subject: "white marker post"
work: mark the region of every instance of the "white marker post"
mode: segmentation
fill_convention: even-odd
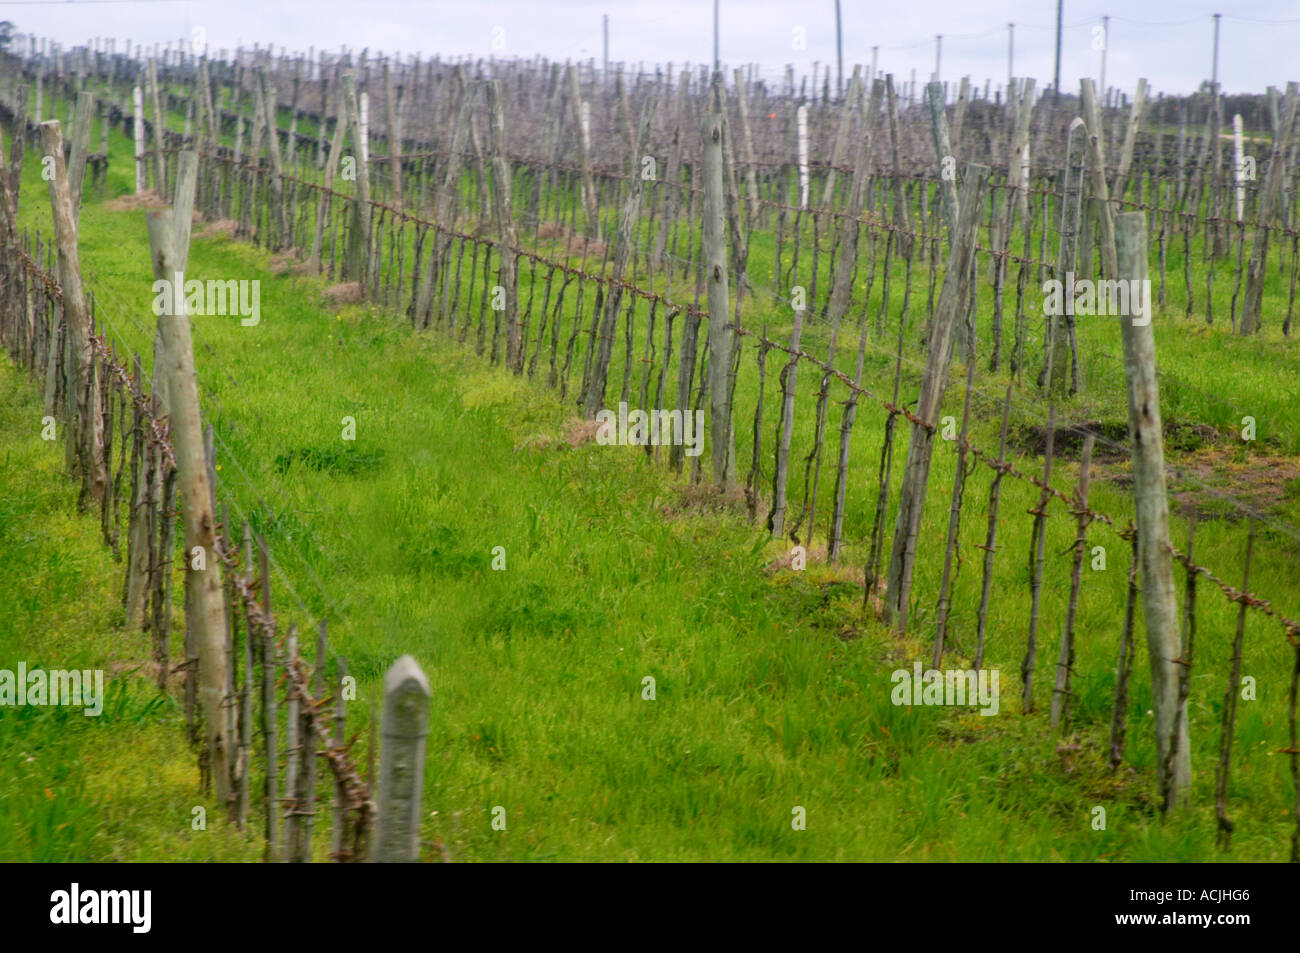
[[[1234,115],[1233,120],[1234,152],[1234,174],[1236,209],[1235,219],[1239,222],[1243,220],[1244,213],[1245,193],[1243,176],[1244,166],[1243,120],[1239,113]]]
[[[368,140],[369,118],[369,103],[368,92],[362,92],[359,98],[360,132],[360,150],[363,165],[368,165]]]
[[[135,149],[136,173],[136,194],[142,193],[145,186],[144,146],[144,134],[143,115],[144,111],[143,98],[143,91],[139,85],[133,88],[133,125]]]
[[[796,113],[797,139],[800,193],[800,208],[807,208],[809,197],[808,148],[807,105],[800,105]]]

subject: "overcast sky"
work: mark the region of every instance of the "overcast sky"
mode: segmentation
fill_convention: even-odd
[[[348,48],[408,54],[543,56],[560,59],[602,58],[602,13],[610,16],[610,59],[632,63],[707,63],[712,59],[713,0],[289,0],[0,0],[0,13],[21,31],[76,45],[98,35],[149,44],[203,36],[212,51],[269,42],[295,50]],[[1111,11],[1106,82],[1130,90],[1143,75],[1157,92],[1187,92],[1211,75],[1214,12],[1222,12],[1219,76],[1226,92],[1253,92],[1300,77],[1300,2],[1289,0],[1148,0],[1136,6],[1116,0],[1065,0],[1061,87],[1074,91],[1081,76],[1099,76],[1101,54],[1094,49],[1094,30]],[[940,78],[1003,81],[1007,74],[1008,23],[1014,22],[1014,74],[1035,76],[1041,89],[1052,77],[1056,3],[1051,0],[842,0],[845,76],[853,63],[870,64],[872,45],[879,46],[879,67],[906,81],[914,68],[923,81],[935,67],[935,33],[943,33]],[[835,61],[835,0],[721,0],[721,57],[725,65],[757,64],[766,79],[779,79],[788,63],[803,73]],[[806,48],[795,49],[801,29]]]

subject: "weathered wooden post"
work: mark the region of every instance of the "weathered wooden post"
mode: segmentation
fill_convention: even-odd
[[[245,604],[245,636],[243,650],[243,683],[241,691],[238,747],[239,779],[237,794],[237,823],[240,830],[246,829],[249,806],[253,719],[253,699],[255,640],[261,637],[253,625],[251,614]],[[242,540],[242,565],[244,574],[249,580],[253,578],[252,534],[248,522],[244,522]]]
[[[1240,223],[1244,215],[1245,192],[1243,175],[1244,155],[1244,138],[1243,121],[1239,112],[1233,115],[1233,142],[1234,150],[1233,173],[1235,204],[1234,219]]]
[[[1171,558],[1159,398],[1149,296],[1141,292],[1130,297],[1129,314],[1120,316],[1126,375],[1138,537],[1138,559],[1141,569],[1141,588],[1150,659],[1157,740],[1157,764],[1171,766],[1159,772],[1160,793],[1168,807],[1178,806],[1190,783],[1191,769],[1188,733],[1185,712],[1179,710],[1177,662],[1181,649]],[[1120,280],[1145,283],[1147,279],[1147,236],[1144,213],[1136,212],[1116,216],[1116,251]],[[1175,750],[1172,760],[1168,757],[1172,746]]]
[[[359,146],[362,162],[368,165],[369,157],[369,93],[363,90],[359,95],[358,102],[358,119],[360,128],[359,141]]]
[[[758,174],[752,134],[749,120],[747,99],[748,95],[747,85],[743,71],[738,68],[734,72],[741,143],[745,168],[747,193],[746,221],[751,227],[759,210],[758,187],[757,180]]]
[[[1062,631],[1055,682],[1050,711],[1052,727],[1069,723],[1072,704],[1071,680],[1074,666],[1074,628],[1077,612],[1087,540],[1086,533],[1092,517],[1088,510],[1091,462],[1095,436],[1090,430],[1083,437],[1076,494],[1076,512],[1077,530],[1075,539],[1070,594],[1065,623]]]
[[[726,247],[726,196],[723,179],[722,115],[718,96],[719,76],[715,77],[711,109],[703,124],[704,188],[705,192],[704,253],[706,260],[709,316],[708,339],[709,357],[707,386],[709,390],[713,476],[714,484],[730,490],[735,481],[735,453],[728,381],[734,333],[728,326],[730,315]]]
[[[977,227],[990,169],[985,165],[969,163],[958,200],[959,215],[957,233],[950,237],[951,248],[942,288],[933,321],[927,363],[915,415],[928,426],[913,424],[888,573],[885,615],[900,632],[906,628],[913,569],[934,441],[934,425],[946,386],[956,324],[967,308]]]
[[[152,440],[145,436],[145,423],[142,413],[137,409],[138,443],[135,459],[128,525],[127,575],[124,595],[125,617],[128,628],[143,628],[146,595],[149,589],[149,502],[152,473],[157,450]],[[139,353],[133,355],[134,379],[143,387],[144,377]]]
[[[143,192],[145,187],[145,173],[144,142],[145,138],[144,121],[143,89],[139,86],[135,86],[133,90],[133,112],[132,121],[134,137],[134,152],[136,168],[136,194]]]
[[[1257,225],[1246,275],[1246,288],[1240,327],[1240,334],[1252,334],[1258,330],[1266,265],[1269,232],[1278,204],[1282,201],[1281,188],[1285,170],[1286,146],[1290,139],[1297,115],[1297,95],[1300,85],[1291,81],[1287,86],[1281,130],[1274,135],[1267,174],[1259,199],[1256,217]]]
[[[1105,173],[1105,157],[1101,119],[1092,80],[1084,78],[1081,82],[1081,100],[1088,137],[1089,168],[1088,173],[1092,196],[1096,201],[1092,204],[1101,252],[1103,279],[1115,279],[1117,272],[1117,263],[1115,245],[1114,220]],[[1091,277],[1090,270],[1086,277]]]
[[[1058,235],[1056,279],[1068,285],[1075,270],[1078,251],[1078,234],[1083,205],[1083,188],[1084,160],[1082,156],[1074,161],[1074,133],[1081,128],[1087,131],[1083,119],[1076,117],[1067,128],[1062,178],[1061,223]],[[1059,313],[1050,313],[1044,307],[1045,333],[1042,368],[1037,381],[1045,393],[1064,392],[1067,379],[1066,365],[1074,366],[1072,341],[1070,335],[1074,309],[1074,295],[1063,295]],[[1091,277],[1090,269],[1085,276]]]
[[[348,813],[345,807],[347,796],[346,786],[336,775],[335,782],[332,814],[333,824],[331,834],[331,861],[342,862],[344,850],[351,844],[351,837],[347,830],[348,826]],[[346,659],[339,657],[333,715],[334,739],[346,739],[346,710],[345,687],[348,675]]]
[[[269,150],[272,163],[271,198],[275,208],[275,230],[273,239],[268,243],[273,251],[285,246],[287,239],[287,226],[284,199],[284,171],[277,126],[277,89],[262,69],[254,77],[258,93],[263,99],[263,114],[266,118],[266,130]],[[361,164],[363,174],[365,170],[364,157]]]
[[[615,239],[613,264],[609,276],[610,280],[603,303],[598,339],[593,345],[596,355],[584,401],[584,415],[594,418],[604,403],[609,368],[612,357],[614,338],[623,292],[623,281],[628,269],[635,266],[637,228],[644,189],[644,180],[639,173],[640,163],[636,157],[645,154],[649,147],[652,122],[656,104],[653,99],[647,99],[643,105],[637,141],[633,148],[633,157],[629,165],[630,178],[628,191],[623,203],[618,232]]]
[[[154,149],[155,189],[160,197],[166,195],[166,163],[164,151],[165,141],[165,115],[162,110],[158,83],[156,59],[152,58],[148,61],[148,76],[154,115]]]
[[[1147,96],[1147,81],[1143,78],[1139,78],[1128,121],[1111,192],[1116,200],[1122,200],[1127,187],[1127,182],[1132,165],[1135,145]]]
[[[340,121],[345,113],[352,118],[351,130],[357,154],[356,178],[357,188],[352,205],[353,211],[352,235],[350,237],[348,277],[361,282],[363,293],[367,286],[370,242],[371,235],[369,175],[365,139],[367,132],[363,124],[355,92],[354,74],[349,70],[342,77],[342,100],[346,108],[340,114]]]
[[[57,244],[59,279],[63,292],[64,315],[68,334],[68,353],[71,359],[68,378],[76,393],[69,395],[69,403],[75,410],[75,420],[70,420],[68,426],[77,451],[77,462],[82,482],[80,505],[84,508],[90,503],[101,505],[108,485],[107,467],[104,460],[102,419],[97,411],[97,400],[92,364],[91,327],[80,273],[76,214],[64,156],[59,120],[49,120],[41,124],[43,152],[53,159],[53,175],[49,181],[52,216]]]
[[[805,511],[810,525],[805,539],[810,540],[814,532],[829,390],[841,322],[847,312],[852,294],[852,278],[855,264],[864,196],[871,176],[871,136],[869,131],[864,131],[857,146],[847,205],[839,224],[838,261],[833,272],[833,286],[826,314],[831,326],[826,367],[819,388],[813,449],[808,459],[812,472],[811,483],[805,487]],[[847,450],[848,430],[842,428],[842,464],[837,475],[837,491],[844,489],[843,479]],[[827,557],[834,563],[838,554],[837,540],[832,532]],[[860,374],[854,383],[855,388],[860,382]],[[856,395],[851,395],[850,401],[856,401]],[[851,84],[851,90],[856,89],[856,84]]]
[[[800,105],[796,112],[797,148],[800,195],[800,208],[807,208],[809,199],[808,144],[807,115],[807,105]]]
[[[778,538],[784,533],[787,502],[788,465],[793,425],[794,400],[797,387],[798,366],[801,336],[807,303],[803,303],[794,309],[794,318],[790,347],[791,358],[780,374],[782,389],[782,408],[776,451],[773,481],[773,500],[768,519],[768,527],[773,537]]]
[[[427,678],[413,657],[405,654],[391,666],[385,677],[376,833],[374,838],[372,858],[374,862],[414,862],[418,861],[422,790],[430,694]]]
[[[932,132],[940,171],[940,191],[950,236],[955,234],[957,226],[957,189],[955,179],[955,165],[951,166],[954,174],[948,175],[946,169],[950,158],[955,162],[950,142],[942,98],[942,90],[939,83],[931,82],[928,88],[928,99],[930,107]]]
[[[860,107],[861,91],[861,67],[855,65],[850,83],[848,95],[841,108],[840,122],[833,142],[831,159],[821,201],[822,208],[830,208],[832,203],[838,168],[845,160],[845,152],[848,146],[854,115]]]
[[[390,62],[385,61],[383,68],[385,93],[386,123],[388,140],[389,166],[393,189],[393,205],[400,210],[403,206],[402,172],[401,163],[401,132],[398,120],[398,113]]]
[[[1227,800],[1231,769],[1231,759],[1239,694],[1242,682],[1242,655],[1246,624],[1248,603],[1240,601],[1228,682],[1222,709],[1219,742],[1219,761],[1216,767],[1216,813],[1219,845],[1222,850],[1228,850],[1235,826],[1227,813]],[[1253,518],[1249,523],[1241,592],[1248,592],[1255,531]]]
[[[518,308],[516,238],[511,199],[512,176],[505,148],[505,120],[500,81],[494,80],[487,84],[488,103],[491,114],[489,129],[493,168],[492,185],[493,207],[498,240],[499,274],[503,295],[503,308],[498,313],[505,324],[506,342],[506,365],[517,373],[522,371],[522,327]],[[496,358],[496,337],[494,337],[493,360]]]
[[[314,273],[319,274],[322,269],[321,257],[323,248],[324,230],[336,174],[342,153],[347,125],[344,102],[340,96],[338,103],[334,132],[329,151],[328,161],[324,160],[324,188],[319,191],[315,220],[313,240],[308,267]],[[323,143],[327,119],[323,115],[321,121],[321,135]]]
[[[271,580],[268,551],[265,539],[258,535],[257,540],[262,607],[265,622],[260,633],[263,701],[262,710],[264,753],[266,760],[264,791],[265,801],[266,861],[273,862],[278,858],[280,841],[279,795],[278,791],[279,777],[278,721],[276,691],[276,671],[277,651],[275,643],[275,620],[272,608]]]
[[[567,72],[569,93],[578,135],[580,164],[581,168],[583,204],[586,216],[585,236],[596,241],[601,241],[599,217],[595,187],[592,172],[590,153],[590,132],[587,117],[587,104],[582,100],[578,74],[576,67],[569,65]]]
[[[470,118],[477,99],[477,88],[469,85],[464,68],[457,69],[457,84],[460,90],[460,102],[451,140],[450,150],[441,173],[441,186],[436,193],[434,222],[436,227],[431,231],[428,239],[432,245],[426,268],[416,293],[412,314],[413,326],[423,329],[429,326],[434,293],[442,279],[445,261],[452,239],[448,230],[453,228],[460,199],[460,171],[470,127]]]
[[[225,804],[229,796],[231,743],[222,709],[228,679],[225,646],[225,609],[215,537],[216,521],[212,511],[188,316],[181,293],[185,253],[179,252],[171,209],[149,213],[148,224],[155,280],[165,280],[172,291],[159,318],[159,330],[164,340],[170,373],[171,435],[176,457],[184,517],[187,622],[194,633],[199,655],[199,692],[204,721],[205,745],[217,799]],[[190,209],[197,164],[193,151],[182,155],[179,174],[190,199],[178,204]],[[183,229],[184,241],[188,249],[188,228]],[[195,559],[196,549],[201,549],[202,561]]]
[[[285,657],[286,679],[286,737],[285,794],[283,801],[284,840],[282,845],[283,853],[274,859],[285,863],[295,862],[301,849],[301,825],[300,806],[297,798],[298,790],[299,767],[302,755],[299,745],[300,727],[300,701],[297,695],[295,677],[299,659],[297,626],[291,623],[288,630]]]
[[[298,804],[301,815],[301,833],[298,852],[294,862],[311,862],[312,852],[314,819],[316,814],[316,785],[318,742],[317,718],[325,718],[323,706],[324,697],[327,623],[323,620],[318,624],[316,650],[316,661],[311,690],[312,698],[305,701],[300,716],[302,725],[300,736],[303,754],[300,766]]]
[[[87,165],[91,127],[94,115],[94,97],[91,93],[82,91],[77,95],[77,122],[71,131],[72,143],[67,169],[74,223],[79,223],[85,170]]]

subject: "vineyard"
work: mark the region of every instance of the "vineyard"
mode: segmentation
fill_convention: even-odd
[[[108,687],[119,711],[185,726],[168,764],[189,766],[184,804],[208,804],[223,847],[185,846],[186,857],[284,861],[594,859],[1300,860],[1300,589],[1300,445],[1289,388],[1300,362],[1291,334],[1300,266],[1298,85],[1241,95],[1043,89],[1030,77],[991,91],[968,82],[916,86],[855,67],[842,89],[671,65],[642,73],[526,59],[455,62],[312,52],[65,49],[34,42],[2,57],[0,338],[8,355],[4,437],[28,442],[0,506],[0,583],[32,595],[56,575],[23,549],[21,470],[70,491],[102,542],[98,624],[133,669]],[[1,667],[59,658],[38,630],[59,623],[27,597],[0,611]],[[66,859],[60,837],[20,834],[36,798],[0,804],[0,830],[18,859]],[[46,726],[5,716],[0,751],[18,751]],[[69,840],[66,849],[120,858],[123,847]],[[5,784],[39,792],[41,765]]]

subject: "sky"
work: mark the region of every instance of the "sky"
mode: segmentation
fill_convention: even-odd
[[[712,61],[713,1],[705,0],[285,0],[0,0],[0,18],[12,21],[18,30],[72,45],[107,36],[144,44],[205,40],[210,51],[271,43],[296,51],[347,48],[406,55],[543,56],[554,59],[602,59],[602,16],[609,15],[610,62],[681,65]],[[1139,6],[1108,0],[1064,0],[1061,88],[1073,92],[1082,76],[1100,77],[1103,15],[1115,10],[1105,34],[1107,84],[1129,91],[1145,76],[1154,92],[1183,93],[1193,90],[1212,73],[1214,13],[1221,12],[1219,78],[1226,93],[1256,92],[1300,78],[1300,8],[1298,0],[1147,0]],[[1052,79],[1056,8],[1054,0],[841,0],[845,79],[855,63],[870,66],[873,45],[878,47],[878,67],[905,82],[914,68],[922,82],[935,70],[935,34],[941,32],[940,79],[1004,82],[1008,72],[1008,23],[1014,23],[1014,75],[1036,77],[1040,90]],[[835,63],[835,1],[829,0],[720,0],[720,55],[725,67],[753,64],[768,82],[780,80],[787,63],[803,74]]]

